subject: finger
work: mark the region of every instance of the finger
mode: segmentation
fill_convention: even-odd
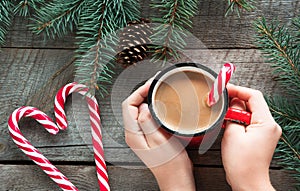
[[[249,102],[249,105],[253,108],[249,108],[249,109],[254,109],[259,108],[268,110],[268,106],[265,101],[263,95],[260,91],[244,87],[232,85],[233,84],[228,84],[227,87],[229,97],[233,98],[236,97],[246,102]],[[252,110],[250,111],[254,112]]]
[[[252,111],[252,116],[251,123],[259,123],[262,121],[273,119],[268,106],[264,98],[262,93],[260,91],[244,87],[232,85],[233,84],[228,84],[227,87],[229,97],[236,97],[246,102],[247,106],[247,108],[251,113]]]
[[[147,97],[150,86],[153,80],[153,78],[150,78],[145,84],[141,86],[128,97],[123,103],[131,106],[139,106],[145,99]]]
[[[133,149],[149,149],[149,147],[147,143],[146,139],[143,133],[137,133],[130,131],[126,129],[125,130],[125,141],[130,148]]]
[[[148,107],[148,104],[144,103],[142,103],[139,107],[139,112],[138,123],[140,127],[145,135],[155,133],[153,132],[158,131],[159,127],[157,123],[153,119]]]
[[[228,121],[226,124],[226,128],[224,134],[224,136],[238,136],[245,133],[245,126],[243,125]],[[230,103],[230,107],[233,108],[235,108],[241,110],[245,110],[246,108],[245,102],[237,98],[233,98]]]
[[[144,100],[148,93],[149,88],[151,83],[153,79],[151,77],[151,79],[147,81],[144,85],[140,87],[127,98],[122,104],[122,112],[123,118],[124,128],[128,130],[136,133],[138,132],[142,132],[137,122],[138,116],[139,114],[138,107]]]
[[[147,167],[152,168],[166,163],[171,160],[175,157],[179,155],[184,149],[183,145],[178,141],[176,137],[172,136],[161,129],[154,120],[151,115],[147,104],[143,103],[139,108],[139,114],[138,123],[143,131],[146,142],[149,149],[145,150],[146,149],[135,149],[134,151],[143,161],[147,166]]]
[[[133,133],[139,134],[143,134],[143,133],[137,122],[138,114],[138,108],[134,107],[127,105],[129,106],[124,107],[124,104],[122,110],[124,111],[122,112],[123,118],[124,129]]]
[[[246,110],[246,105],[245,101],[242,100],[236,97],[235,97],[231,99],[230,103],[230,107],[241,110]]]
[[[180,154],[186,148],[175,138],[177,137],[171,137],[168,141],[155,147],[152,147],[148,149],[132,149],[141,160],[145,163],[148,168],[151,168],[159,166],[164,164],[170,161]]]
[[[170,136],[170,135],[165,132],[159,128],[159,127],[152,117],[148,108],[148,105],[144,103],[139,107],[139,112],[138,123],[143,132],[145,136],[149,147],[155,147],[166,142]]]

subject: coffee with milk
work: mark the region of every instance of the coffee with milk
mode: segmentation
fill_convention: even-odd
[[[221,110],[222,104],[218,103],[212,107],[208,107],[206,103],[207,96],[213,83],[212,75],[210,76],[203,71],[195,71],[191,69],[184,69],[186,70],[177,71],[169,74],[163,79],[161,79],[160,83],[154,93],[154,102],[153,108],[157,116],[163,125],[174,131],[184,133],[196,133],[204,130],[210,127],[218,118],[222,109]]]

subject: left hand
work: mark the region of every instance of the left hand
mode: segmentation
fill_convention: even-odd
[[[149,80],[128,97],[122,104],[122,109],[125,132],[125,140],[128,145],[146,165],[154,175],[161,190],[195,190],[195,186],[193,172],[193,166],[185,149],[177,139],[160,128],[153,119],[148,108],[148,104],[143,103],[148,94],[149,88],[152,80]]]

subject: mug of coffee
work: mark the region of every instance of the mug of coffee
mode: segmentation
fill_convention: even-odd
[[[204,135],[213,135],[216,130],[222,127],[224,120],[228,120],[247,125],[250,123],[251,117],[251,113],[239,110],[233,108],[229,108],[229,100],[227,90],[225,89],[217,103],[210,107],[206,104],[208,94],[210,91],[217,76],[217,73],[205,66],[195,63],[179,63],[169,67],[160,72],[154,79],[150,87],[147,99],[151,115],[162,128],[185,141],[189,141],[189,145],[197,145],[201,143]]]

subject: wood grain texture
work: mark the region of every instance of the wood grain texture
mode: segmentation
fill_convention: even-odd
[[[7,121],[11,112],[17,108],[24,105],[28,105],[43,109],[48,104],[45,102],[51,101],[51,107],[53,104],[53,99],[57,90],[52,86],[58,87],[67,82],[61,78],[64,77],[65,73],[63,73],[57,77],[57,73],[63,68],[71,62],[73,55],[72,51],[29,49],[2,49],[0,56],[1,69],[0,72],[0,103],[1,107],[0,116],[0,134],[2,135],[0,141],[0,150],[2,151],[7,149],[7,145],[12,145],[12,143],[8,133]],[[51,81],[50,90],[44,87],[48,81]],[[35,102],[31,102],[38,93],[40,99]],[[44,89],[43,93],[39,92],[40,89]],[[69,68],[69,72],[73,73],[71,68]],[[45,97],[47,101],[43,100]],[[65,77],[70,78],[66,75]]]
[[[57,163],[63,163],[74,162],[72,163],[80,162],[88,164],[94,164],[92,145],[82,145],[84,146],[60,147],[50,146],[46,147],[42,147],[38,148],[40,152],[46,156],[50,160]],[[144,166],[142,162],[133,152],[130,148],[124,146],[123,148],[109,148],[105,147],[105,159],[108,164],[118,166],[135,165]],[[221,153],[220,149],[211,149],[203,154],[199,154],[199,151],[196,149],[187,148],[188,153],[194,165],[201,166],[208,166],[218,168],[222,167]],[[20,162],[24,162],[29,163],[31,160],[13,144],[10,148],[5,148],[5,151],[0,156],[0,161],[9,163],[9,161]],[[270,168],[275,169],[280,169],[281,167],[277,164],[277,160],[273,158]],[[220,144],[219,141],[216,143]]]
[[[249,13],[247,12],[243,12],[240,18],[234,13],[224,18],[225,11],[227,7],[227,1],[221,0],[212,0],[208,1],[202,0],[199,4],[199,12],[193,19],[193,28],[189,29],[195,37],[202,41],[207,48],[247,48],[254,47],[253,42],[255,33],[253,29],[252,21],[260,16],[264,15],[269,19],[273,19],[274,16],[284,23],[290,23],[289,19],[299,14],[299,7],[300,5],[299,0],[275,0],[277,1],[263,0],[256,3],[257,10]],[[62,38],[54,40],[46,40],[45,42],[43,35],[35,35],[29,30],[27,26],[29,23],[28,19],[25,19],[17,17],[8,33],[5,47],[12,47],[57,48],[72,49],[76,48],[75,42],[76,42],[74,34],[70,34]],[[149,3],[147,0],[143,0],[141,3],[142,11],[141,16],[148,18],[156,14],[158,12],[149,8]],[[188,47],[198,48],[192,45]]]
[[[68,96],[66,107],[69,124],[68,129],[55,136],[49,134],[39,125],[33,119],[26,119],[21,121],[20,125],[23,133],[37,148],[41,148],[41,151],[52,160],[59,161],[92,161],[90,128],[88,112],[86,105],[80,96]],[[104,139],[104,145],[107,149],[107,161],[118,164],[128,161],[138,162],[139,161],[132,152],[128,151],[127,146],[124,140],[124,135],[121,116],[121,103],[129,94],[133,88],[142,81],[141,76],[145,79],[152,77],[157,71],[163,68],[162,66],[148,66],[152,71],[147,68],[140,68],[138,64],[124,70],[120,67],[115,67],[114,83],[107,86],[110,92],[116,90],[116,96],[109,94],[102,98],[98,95],[98,101],[100,105]],[[184,52],[185,57],[182,61],[191,61],[201,63],[216,70],[220,68],[224,62],[233,60],[237,67],[237,70],[232,79],[234,83],[262,90],[266,93],[270,93],[275,91],[276,83],[270,78],[271,70],[269,64],[263,62],[262,56],[258,50],[252,49],[225,49],[199,50],[189,49]],[[53,101],[56,93],[60,86],[73,79],[72,76],[73,69],[72,60],[67,56],[65,61],[57,61],[52,59],[56,57],[62,59],[60,55],[72,55],[71,51],[65,50],[58,54],[58,50],[43,49],[43,61],[53,65],[58,68],[52,69],[44,70],[46,73],[48,70],[53,71],[46,74],[40,73],[40,78],[35,78],[39,85],[32,85],[35,90],[21,95],[15,93],[15,87],[10,94],[6,87],[1,95],[10,99],[8,103],[14,100],[14,97],[7,95],[13,95],[17,97],[22,97],[28,99],[18,104],[32,105],[41,109],[53,118]],[[12,142],[10,136],[5,136],[1,141],[0,160],[29,160],[17,148]],[[205,163],[201,163],[201,156],[198,161],[195,151],[192,155],[197,164],[212,164],[221,165],[220,158],[211,161],[204,158]],[[1,127],[3,134],[8,135],[6,123],[9,113],[3,114]],[[1,75],[1,79],[9,83],[16,81],[7,77],[8,70]],[[219,137],[211,149],[220,150],[221,137]],[[13,62],[12,58],[4,58],[9,54],[2,54],[1,57],[7,65]],[[24,53],[32,51],[38,52],[38,50],[23,49]],[[11,105],[7,103],[6,108],[9,111],[13,109]],[[218,151],[212,152],[212,156],[219,155]],[[28,61],[28,65],[35,65],[34,61]],[[23,78],[24,82],[20,81],[22,83],[28,82],[27,78]],[[126,79],[121,75],[127,72]],[[7,49],[7,51],[14,51],[17,49]],[[255,73],[257,69],[262,73]],[[115,159],[114,155],[121,155]],[[207,158],[213,158],[209,154]],[[113,111],[114,106],[118,109]],[[89,145],[89,149],[84,145]],[[20,62],[26,62],[21,59]],[[29,71],[25,74],[29,75]],[[259,84],[255,79],[258,79]]]
[[[30,103],[29,98],[32,94],[36,93],[37,90],[45,85],[44,83],[53,78],[60,69],[69,63],[73,55],[72,51],[51,50],[29,49],[2,49],[0,55],[1,71],[0,69],[1,95],[1,105],[4,110],[11,108],[20,106],[26,103]]]
[[[28,25],[29,25],[31,21],[27,18],[22,17],[18,16],[15,16],[11,27],[8,31],[6,38],[5,46],[3,47],[20,48],[52,48],[69,49],[73,49],[76,47],[75,42],[76,42],[75,35],[76,34],[72,33],[68,34],[61,38],[53,39],[52,39],[48,37],[43,33],[39,35],[35,34],[29,29]]]
[[[19,76],[13,75],[8,71],[15,70],[9,66],[16,67],[21,64],[14,62],[13,57],[7,58],[7,54],[1,54],[0,59],[8,66],[6,70],[2,72],[1,78],[3,85],[1,91],[1,105],[4,105],[1,115],[1,130],[7,135],[6,122],[10,113],[16,108],[22,105],[30,105],[41,109],[53,118],[53,111],[54,97],[58,89],[64,84],[73,79],[72,74],[73,70],[72,59],[72,51],[45,50],[32,50],[22,49],[25,53],[30,52],[44,52],[43,61],[27,61],[28,66],[33,65],[31,71],[26,70]],[[188,50],[184,52],[192,61],[204,64],[218,71],[224,62],[228,61],[232,61],[237,65],[237,69],[231,82],[241,85],[261,90],[266,94],[270,94],[278,91],[276,82],[271,79],[271,69],[268,63],[264,63],[261,54],[256,49],[244,49],[240,50],[232,49],[216,49],[212,50]],[[120,67],[116,67],[112,84],[107,85],[109,92],[113,92],[103,97],[97,96],[98,102],[100,106],[104,138],[104,145],[107,147],[122,147],[126,145],[124,139],[121,110],[121,103],[138,83],[153,76],[159,70],[163,68],[159,65],[151,65],[144,69],[144,65],[136,65],[124,70]],[[34,122],[34,120],[25,120],[20,124],[23,133],[30,136],[30,140],[38,147],[52,146],[81,145],[84,140],[90,141],[90,127],[88,114],[86,104],[82,98],[75,95],[68,97],[66,106],[68,118],[70,122],[67,131],[63,131],[56,136],[49,136],[47,132]],[[17,52],[21,50],[14,49],[6,49]],[[10,140],[7,136],[2,142]],[[22,63],[26,62],[21,59],[17,58]],[[43,69],[43,67],[51,67],[48,69]],[[31,59],[36,60],[32,55]],[[60,60],[52,60],[56,58]],[[25,88],[27,92],[23,90]]]
[[[42,109],[53,118],[53,97],[60,86],[73,79],[72,51],[67,50],[37,49],[5,49],[6,54],[1,54],[0,58],[7,67],[1,74],[1,82],[7,82],[1,88],[1,104],[5,105],[6,109],[2,116],[1,132],[2,136],[0,142],[0,161],[6,164],[17,163],[22,164],[30,161],[16,146],[8,135],[6,123],[9,113],[13,108],[11,103],[18,102],[14,105],[30,104]],[[81,164],[94,164],[91,143],[90,127],[88,117],[86,105],[80,97],[68,97],[66,108],[69,121],[69,128],[55,136],[49,134],[33,120],[25,119],[20,122],[21,129],[26,137],[52,161],[59,163],[74,163],[79,164],[72,167],[74,171],[88,169],[85,165],[77,166]],[[106,157],[106,161],[113,165],[122,166],[142,165],[141,161],[134,154],[125,144],[122,123],[119,119],[121,115],[121,111],[113,111],[113,105],[120,105],[122,100],[127,97],[134,86],[141,82],[140,75],[147,79],[157,72],[160,66],[151,72],[144,70],[135,72],[139,65],[129,68],[130,78],[122,79],[122,73],[127,72],[120,67],[115,68],[114,83],[107,87],[111,93],[113,88],[117,88],[117,102],[112,101],[112,93],[103,98],[97,97],[100,105],[103,128]],[[272,73],[269,64],[263,62],[262,55],[256,49],[224,49],[202,50],[189,49],[183,53],[187,56],[181,61],[192,61],[202,63],[217,70],[224,62],[233,60],[238,69],[233,80],[238,84],[262,90],[266,93],[270,93],[276,91],[276,82],[267,76]],[[213,171],[207,172],[222,180],[224,176],[220,155],[220,149],[221,135],[205,155],[199,155],[197,150],[189,150],[189,154],[195,165],[202,169],[213,167]],[[113,190],[139,190],[145,188],[152,190],[157,190],[157,186],[151,187],[145,183],[140,184],[141,180],[137,180],[138,186],[132,178],[136,176],[136,172],[117,168],[111,168],[112,186]],[[97,187],[89,188],[89,178],[84,179],[79,175],[81,182],[80,183],[89,190]],[[155,185],[155,181],[148,178],[151,174],[147,171],[138,171],[145,177],[143,181],[148,180]],[[216,186],[215,190],[223,190],[228,187],[224,179],[222,184]],[[39,184],[51,185],[51,181],[44,177]],[[26,178],[28,169],[19,168],[21,175]],[[37,188],[28,181],[21,185],[29,185],[27,190]],[[198,180],[197,185],[202,188],[212,189]],[[20,188],[9,185],[4,189],[16,190]],[[196,177],[211,180],[199,172]],[[17,70],[22,73],[16,76],[9,72]],[[28,63],[29,69],[22,71],[24,63]],[[273,160],[271,168],[279,168]],[[116,84],[119,77],[125,84]],[[46,187],[46,189],[57,189],[52,182],[53,187]],[[119,180],[123,180],[124,186],[120,185]],[[252,82],[256,78],[260,83]],[[124,183],[127,179],[130,186]],[[119,89],[118,85],[124,88]],[[90,173],[95,172],[90,169]],[[280,174],[280,170],[275,173]]]
[[[11,112],[18,107],[24,105],[31,105],[39,108],[53,118],[53,99],[58,89],[63,85],[73,80],[76,75],[73,65],[76,46],[75,34],[70,34],[61,39],[51,40],[44,40],[43,36],[34,35],[26,26],[30,23],[27,19],[16,17],[7,36],[7,43],[0,51],[0,106],[0,191],[60,190],[47,176],[22,153],[12,141],[8,133],[7,120]],[[265,95],[272,95],[281,92],[276,81],[272,79],[272,69],[269,63],[265,63],[262,54],[254,48],[253,37],[255,33],[252,24],[252,20],[264,14],[268,18],[279,18],[283,23],[290,24],[290,18],[299,15],[300,0],[264,0],[257,2],[258,9],[251,13],[245,13],[239,18],[234,14],[224,18],[227,0],[201,0],[199,5],[200,9],[193,21],[192,37],[187,40],[187,46],[183,53],[184,57],[176,62],[199,62],[218,72],[224,62],[232,62],[238,67],[231,82],[236,84],[261,90]],[[112,190],[158,190],[157,183],[151,173],[127,146],[124,140],[124,131],[120,107],[121,103],[138,83],[152,76],[164,67],[158,65],[147,67],[140,67],[140,63],[125,70],[118,65],[114,69],[113,83],[107,85],[109,93],[103,98],[96,94],[100,107],[106,160],[108,164],[108,171]],[[51,135],[32,119],[22,119],[20,125],[22,133],[47,157],[52,161],[78,186],[79,190],[98,190],[91,144],[91,132],[86,104],[81,96],[75,94],[67,99],[66,108],[69,125],[68,129],[55,136]],[[199,155],[198,150],[189,148],[188,153],[195,166],[195,174],[197,190],[231,190],[226,182],[220,154],[221,133],[209,151],[203,155]],[[270,172],[272,183],[277,190],[293,190],[294,180],[273,159]],[[143,18],[157,13],[149,8],[149,1],[143,0],[141,4]]]
[[[48,178],[46,174],[41,171],[36,165],[0,165],[1,176],[0,183],[0,191],[30,191],[34,190],[45,191],[51,190],[56,191],[60,190],[56,184]],[[108,171],[110,179],[111,190],[116,191],[136,191],[145,190],[143,191],[159,190],[155,179],[149,170],[143,167],[135,166],[127,166],[126,168],[122,167],[109,166]],[[94,191],[98,190],[98,186],[94,166],[80,165],[57,165],[58,168],[69,178],[71,182],[77,186],[79,190],[88,191]],[[220,168],[200,167],[195,167],[194,172],[196,178],[195,181],[197,185],[197,190],[206,191],[216,191],[218,190],[227,191],[231,190],[226,182],[224,170]],[[287,177],[287,173],[277,170],[270,170],[270,176],[274,187],[278,190],[289,190],[293,189],[290,181]]]

